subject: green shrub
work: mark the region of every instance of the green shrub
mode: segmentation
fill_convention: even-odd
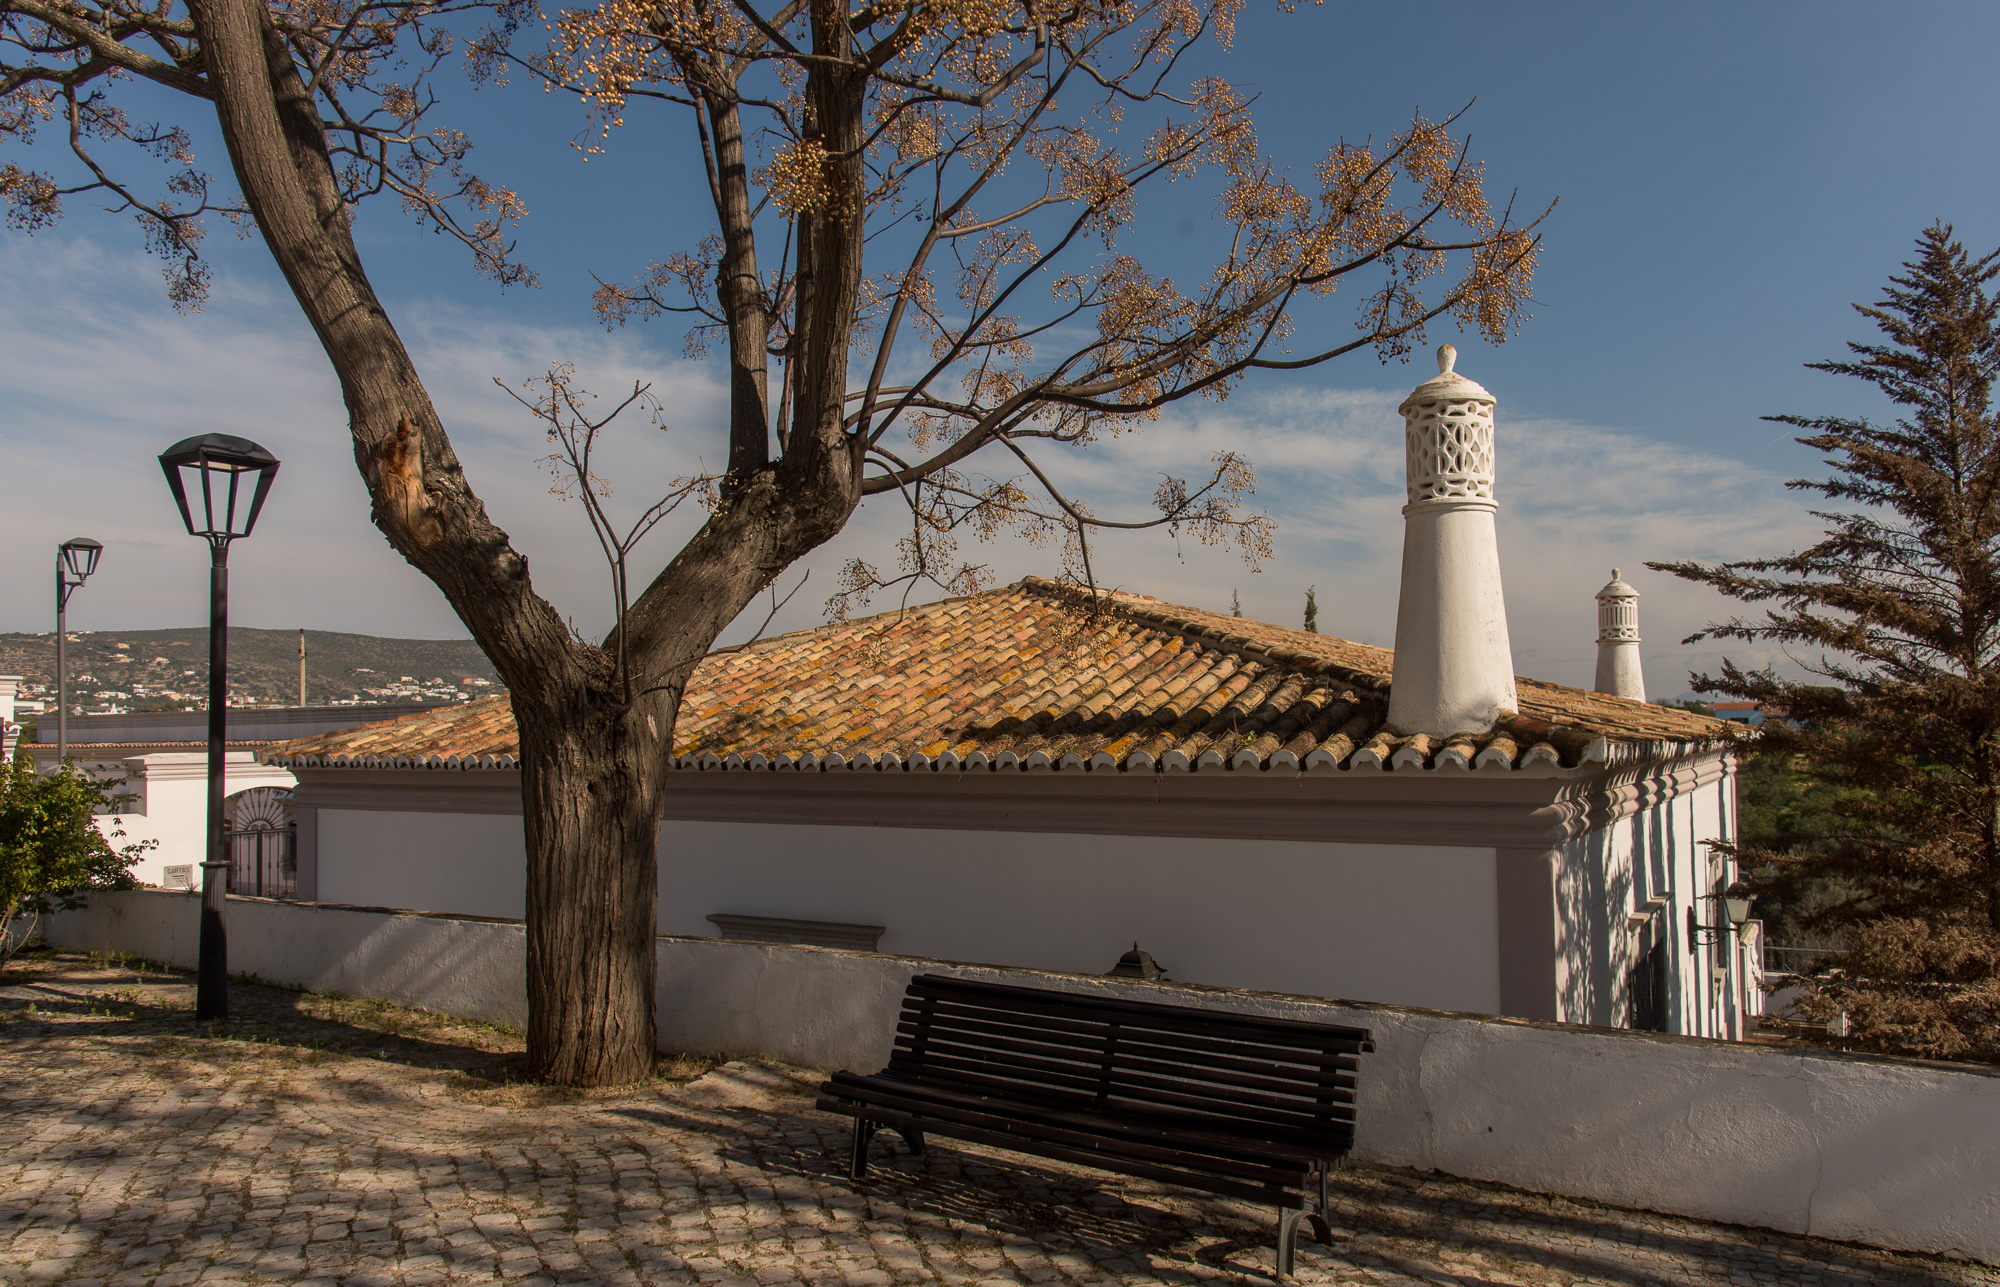
[[[73,764],[46,775],[37,772],[31,759],[24,754],[0,770],[0,970],[34,935],[44,914],[81,906],[90,890],[132,888],[131,867],[154,840],[114,847],[111,840],[124,835],[113,814],[109,838],[96,822],[98,813],[116,807],[115,783],[98,783]]]

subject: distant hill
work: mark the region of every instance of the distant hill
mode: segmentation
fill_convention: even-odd
[[[437,700],[474,697],[501,690],[496,670],[471,640],[396,639],[328,631],[307,630],[307,703]],[[67,650],[71,703],[89,709],[173,705],[205,707],[208,681],[208,631],[204,628],[70,633]],[[229,631],[230,705],[299,704],[298,631],[234,628]],[[53,699],[55,640],[53,634],[0,634],[0,673],[23,675],[25,696]]]

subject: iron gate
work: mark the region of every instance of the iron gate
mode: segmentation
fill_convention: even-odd
[[[239,895],[276,898],[295,898],[297,891],[297,832],[289,790],[261,786],[237,793],[228,800],[228,828],[223,834],[230,865],[230,892]]]
[[[248,829],[225,832],[230,858],[230,892],[239,895],[280,898],[290,898],[296,895],[296,826],[275,827],[254,825]]]

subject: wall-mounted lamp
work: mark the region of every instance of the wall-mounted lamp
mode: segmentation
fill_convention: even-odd
[[[1726,923],[1713,926],[1701,926],[1696,908],[1690,908],[1687,924],[1690,953],[1698,943],[1721,943],[1727,935],[1739,929],[1749,918],[1754,896],[1722,893],[1703,895],[1699,901],[1714,901],[1719,903]]]

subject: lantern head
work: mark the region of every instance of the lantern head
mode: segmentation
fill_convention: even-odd
[[[179,441],[158,457],[188,531],[217,545],[251,533],[280,462],[261,446],[244,438],[211,433]]]

